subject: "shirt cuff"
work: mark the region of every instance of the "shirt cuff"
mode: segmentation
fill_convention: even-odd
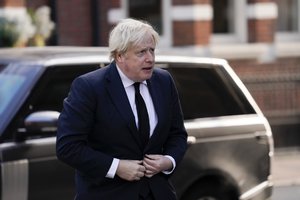
[[[114,158],[112,163],[106,175],[106,178],[110,178],[113,179],[116,173],[117,168],[119,164],[119,161],[121,160]]]
[[[166,170],[161,172],[167,175],[172,173],[176,167],[176,163],[174,158],[168,155],[165,155],[165,157],[171,160],[172,164],[172,169],[170,170]]]

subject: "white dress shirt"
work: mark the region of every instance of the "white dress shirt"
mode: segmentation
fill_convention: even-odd
[[[148,89],[146,80],[140,83],[140,92],[145,102],[147,109],[149,117],[150,130],[150,134],[149,137],[151,137],[153,133],[158,121],[157,117],[151,96]],[[136,126],[138,127],[138,116],[135,101],[135,90],[133,85],[134,81],[130,80],[120,69],[117,65],[117,69],[120,76],[127,95],[131,108],[135,117]],[[114,178],[119,163],[119,159],[115,158],[114,158],[111,166],[106,176],[106,177],[110,178]],[[176,164],[174,159],[170,156],[166,155],[172,162],[173,163],[173,167],[171,171],[165,171],[162,173],[168,174],[172,173],[172,172],[175,168]]]

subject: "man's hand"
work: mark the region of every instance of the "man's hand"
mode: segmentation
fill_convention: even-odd
[[[119,177],[128,181],[132,181],[139,180],[143,177],[144,177],[146,169],[144,165],[143,167],[143,161],[135,160],[120,160],[117,169],[116,173]]]
[[[173,165],[172,166],[172,161],[166,157],[162,155],[152,154],[154,155],[145,155],[143,162],[143,166],[144,165],[146,169],[145,174],[145,176],[149,178],[156,174],[161,172],[162,171],[167,171],[171,169]]]

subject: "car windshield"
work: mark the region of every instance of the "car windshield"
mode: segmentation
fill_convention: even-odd
[[[38,68],[34,67],[27,67],[16,64],[7,64],[9,65],[0,64],[0,122],[0,135],[7,125],[8,122],[12,117],[18,108],[20,107],[29,91],[33,81],[37,76],[38,72]]]
[[[4,74],[0,74],[0,115],[2,115],[10,102],[11,102],[13,98],[20,89],[23,84],[24,84],[25,78],[25,77],[20,75]]]

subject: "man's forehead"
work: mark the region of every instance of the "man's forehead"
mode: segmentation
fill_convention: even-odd
[[[130,47],[132,49],[142,49],[155,48],[156,46],[155,42],[153,41],[155,40],[150,41],[152,40],[143,40],[145,41],[141,41],[140,43],[135,44]]]

